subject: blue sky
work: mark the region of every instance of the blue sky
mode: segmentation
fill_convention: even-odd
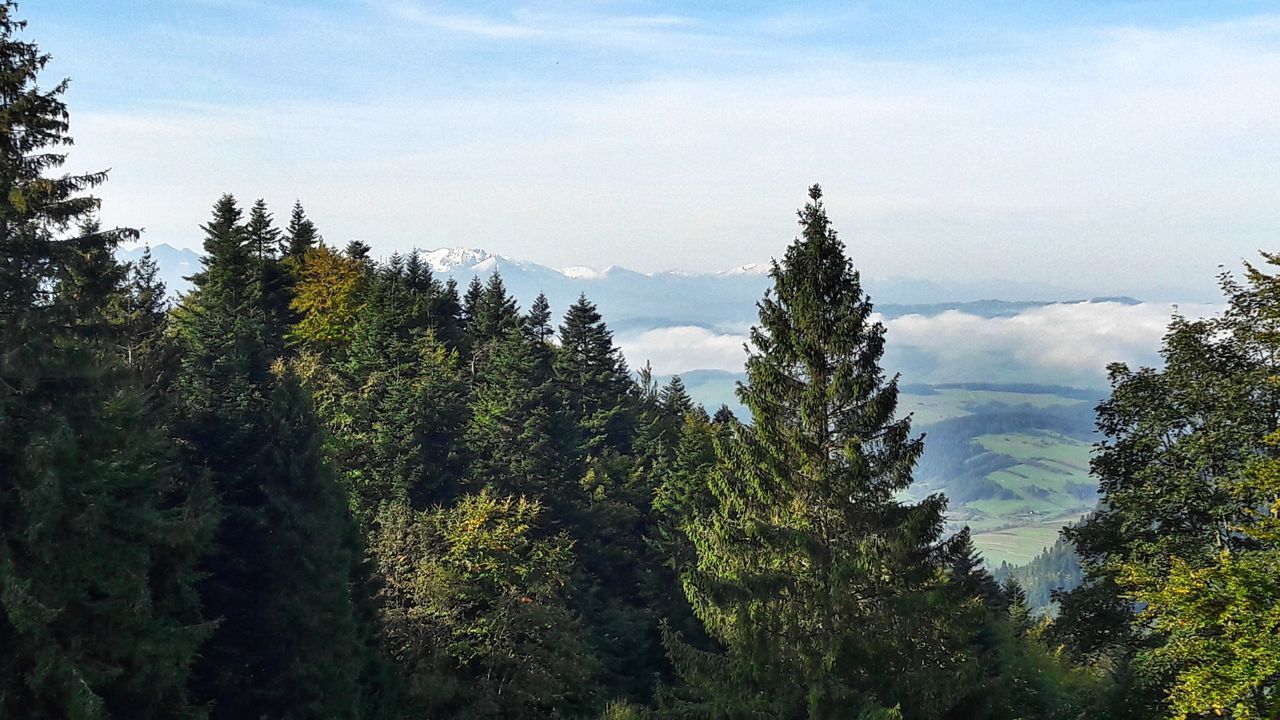
[[[1221,262],[1232,266],[1280,240],[1280,11],[1273,2],[697,3],[650,2],[440,3],[421,0],[278,2],[267,0],[30,0],[21,6],[35,39],[56,57],[52,73],[72,76],[73,165],[114,169],[102,194],[106,221],[145,226],[151,241],[196,246],[201,222],[219,192],[268,199],[281,215],[300,197],[331,241],[360,237],[382,252],[446,245],[476,246],[549,264],[625,265],[643,270],[714,270],[770,257],[793,235],[793,213],[810,181],[823,182],[832,214],[867,273],[942,278],[1020,278],[1107,293],[1173,285],[1204,290]]]

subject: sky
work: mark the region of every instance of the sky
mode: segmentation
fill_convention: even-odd
[[[859,267],[869,274],[942,280],[1017,279],[1094,292],[1210,299],[1219,265],[1236,268],[1262,250],[1280,245],[1280,6],[1253,2],[697,2],[432,2],[423,0],[28,0],[20,5],[32,38],[55,56],[49,74],[71,77],[72,169],[112,168],[102,192],[104,222],[143,227],[150,242],[198,248],[201,224],[220,193],[267,200],[280,218],[300,199],[330,242],[362,239],[380,252],[464,245],[550,265],[624,266],[642,271],[714,271],[777,256],[795,234],[795,212],[811,183],[822,183],[829,212]]]

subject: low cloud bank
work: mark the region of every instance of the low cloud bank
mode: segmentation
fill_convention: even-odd
[[[1156,303],[1128,304],[1109,302],[1051,304],[1006,317],[986,318],[957,311],[948,311],[932,316],[911,315],[884,321],[887,328],[886,369],[902,373],[905,382],[1037,382],[1091,387],[1104,386],[1106,364],[1119,361],[1135,365],[1158,365],[1160,341],[1175,310],[1193,318],[1217,313],[1221,306]],[[650,361],[659,374],[711,369],[739,372],[743,368],[745,333],[690,326],[657,328],[618,336],[618,341],[633,368]]]

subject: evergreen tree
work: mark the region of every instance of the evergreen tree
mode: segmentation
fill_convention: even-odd
[[[595,306],[583,295],[570,307],[559,330],[560,346],[556,359],[555,370],[567,402],[579,424],[587,453],[598,456],[608,448],[624,454],[630,451],[629,440],[634,429],[634,384],[620,350],[613,344],[612,335]]]
[[[288,370],[274,359],[270,347],[279,340],[265,323],[259,267],[234,198],[223,196],[215,206],[213,219],[206,226],[205,255],[192,292],[185,297],[175,319],[183,365],[175,381],[178,425],[187,448],[189,465],[209,475],[218,496],[221,520],[200,592],[207,612],[220,623],[202,650],[194,687],[199,700],[211,702],[213,718],[268,717],[361,717],[359,681],[368,665],[351,591],[361,559],[344,499],[322,450],[323,437],[310,402]]]
[[[171,367],[172,344],[167,336],[169,303],[165,285],[158,275],[159,270],[149,250],[146,246],[141,257],[131,264],[125,292],[120,293],[114,311],[116,323],[120,326],[122,352],[125,363],[139,373],[145,384],[158,387],[163,385],[162,377]]]
[[[802,233],[771,272],[775,287],[760,303],[760,325],[752,329],[747,382],[738,393],[752,413],[753,425],[732,424],[732,438],[718,447],[719,461],[711,485],[716,508],[689,527],[699,560],[686,582],[692,604],[711,635],[726,646],[726,656],[706,662],[715,681],[706,691],[712,711],[732,715],[756,712],[778,717],[841,718],[899,705],[913,717],[939,716],[954,689],[939,676],[954,672],[953,648],[947,648],[945,634],[923,615],[939,594],[943,569],[951,563],[952,549],[940,541],[945,500],[937,495],[913,504],[900,500],[923,444],[910,434],[910,418],[897,418],[897,380],[885,378],[880,366],[884,326],[870,321],[872,306],[822,207],[817,185],[799,217]]]
[[[531,306],[525,322],[536,339],[541,342],[549,345],[554,331],[551,324],[551,313],[549,301],[544,293],[539,293]]]
[[[488,488],[497,493],[539,499],[551,509],[551,516],[564,521],[579,514],[585,501],[573,480],[576,464],[573,456],[572,429],[565,415],[552,375],[550,347],[525,328],[510,328],[501,339],[491,342],[477,361],[475,379],[471,394],[471,415],[466,434],[466,443],[471,456],[470,481],[479,488]]]
[[[465,324],[469,333],[474,333],[480,309],[481,299],[484,294],[484,287],[478,276],[473,276],[463,298],[462,313]]]
[[[317,396],[333,437],[333,448],[355,513],[362,522],[370,521],[382,503],[392,501],[420,507],[449,500],[456,494],[466,464],[461,439],[468,413],[456,353],[447,349],[435,337],[433,329],[417,327],[412,314],[401,309],[410,302],[405,289],[390,278],[371,282],[351,331],[351,341],[341,359],[331,365],[327,381],[317,383]]]
[[[300,259],[305,253],[323,243],[315,224],[308,218],[300,201],[296,201],[292,209],[289,223],[285,230],[280,249],[281,255],[287,258]]]
[[[272,350],[278,354],[283,351],[283,343],[289,327],[295,322],[291,309],[293,279],[287,267],[280,261],[278,250],[282,243],[280,230],[274,226],[273,218],[264,200],[258,199],[251,208],[245,227],[246,239],[257,266],[258,278],[261,285],[261,312],[270,337],[278,340]]]
[[[474,315],[468,329],[474,346],[479,349],[487,342],[501,338],[521,323],[516,300],[508,293],[499,273],[495,271],[491,275],[475,305]]]
[[[50,59],[33,43],[16,38],[25,28],[12,1],[0,3],[0,306],[0,649],[0,716],[19,718],[196,718],[201,713],[186,697],[189,666],[206,631],[192,592],[195,562],[207,538],[208,515],[195,496],[198,489],[175,463],[162,421],[146,404],[125,363],[117,308],[124,302],[126,270],[111,257],[119,241],[138,237],[131,229],[102,230],[91,218],[100,201],[86,193],[105,179],[105,173],[48,175],[64,164],[69,138],[64,81],[42,91],[37,78]]]
[[[372,263],[370,256],[372,249],[368,244],[358,240],[351,240],[344,249],[343,253],[349,258],[358,262],[362,265],[368,265]]]

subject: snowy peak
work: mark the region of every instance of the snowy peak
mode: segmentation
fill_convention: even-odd
[[[487,274],[496,270],[504,272],[511,267],[540,271],[576,281],[600,281],[634,276],[664,278],[696,278],[704,274],[673,271],[654,273],[640,273],[615,266],[598,269],[585,265],[573,265],[555,269],[524,261],[515,261],[479,248],[447,247],[431,250],[419,250],[419,257],[436,273],[458,275]],[[771,269],[771,262],[754,262],[727,270],[706,274],[712,277],[766,277]]]
[[[560,269],[560,273],[569,278],[574,279],[601,279],[607,272],[607,270],[603,272],[587,266],[579,265],[565,267]]]
[[[495,258],[493,254],[481,249],[453,247],[455,248],[442,248],[419,252],[419,257],[429,265],[434,272],[447,273],[457,270],[475,267]]]
[[[771,263],[765,262],[754,262],[716,273],[716,275],[725,276],[733,276],[737,275],[748,276],[763,276],[768,275],[772,268]]]

